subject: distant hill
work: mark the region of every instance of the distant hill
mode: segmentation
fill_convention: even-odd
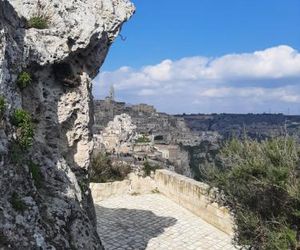
[[[300,133],[300,116],[296,116],[279,114],[268,114],[262,113],[264,114],[209,114],[211,115],[203,114],[176,115],[175,117],[183,118],[190,129],[194,131],[215,131],[222,135],[225,138],[244,135],[245,133],[249,136],[253,138],[263,139],[267,137],[271,137],[276,136],[283,135],[287,133],[299,137]]]

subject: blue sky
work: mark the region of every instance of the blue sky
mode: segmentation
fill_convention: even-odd
[[[300,72],[296,69],[300,67],[300,0],[188,0],[184,1],[174,0],[134,0],[137,10],[135,16],[125,25],[120,33],[127,38],[125,42],[118,38],[114,43],[102,68],[102,73],[95,80],[94,94],[96,98],[102,98],[107,94],[107,90],[112,83],[115,87],[118,99],[131,103],[142,102],[156,105],[160,110],[172,113],[188,112],[232,112],[239,113],[252,112],[257,113],[266,111],[300,113]],[[176,79],[176,71],[182,76]],[[270,98],[265,97],[269,92]],[[256,66],[256,71],[251,69]],[[209,70],[211,76],[207,76]],[[136,83],[139,79],[140,84]]]

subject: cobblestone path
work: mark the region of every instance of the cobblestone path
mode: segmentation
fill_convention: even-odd
[[[98,232],[106,250],[114,250],[129,249],[138,250],[142,249],[155,250],[208,250],[212,249],[224,250],[235,249],[231,244],[230,237],[167,198],[159,194],[148,194],[150,195],[127,196],[111,198],[95,204],[98,223]]]

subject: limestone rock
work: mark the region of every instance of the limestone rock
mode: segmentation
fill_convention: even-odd
[[[123,153],[128,153],[132,151],[133,147],[134,140],[137,135],[136,130],[136,125],[133,124],[131,117],[127,114],[116,115],[113,121],[109,122],[107,126],[102,133],[98,137],[99,144],[104,145],[106,152]]]
[[[98,72],[113,41],[117,36],[122,25],[134,12],[134,7],[128,0],[0,0],[0,95],[5,98],[6,110],[0,126],[0,248],[27,249],[102,249],[101,243],[96,231],[94,210],[88,186],[88,170],[90,162],[90,156],[93,146],[91,129],[93,124],[91,84],[91,80]],[[10,121],[14,110],[23,108],[31,115],[34,129],[33,146],[26,150],[20,150],[16,141],[17,129]],[[30,72],[33,82],[27,87],[21,90],[15,83],[21,71]],[[48,21],[46,30],[29,27],[28,21],[33,17],[42,14]]]

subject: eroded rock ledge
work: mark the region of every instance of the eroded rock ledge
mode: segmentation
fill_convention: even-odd
[[[101,243],[95,229],[95,215],[88,185],[88,171],[92,146],[91,128],[93,121],[92,107],[91,80],[97,73],[104,60],[110,46],[118,34],[122,24],[134,13],[134,6],[126,0],[0,0],[0,97],[5,100],[4,113],[0,117],[0,248],[29,249],[101,249]],[[33,129],[33,141],[31,146],[25,149],[18,146],[18,137],[21,132],[12,118],[16,109],[25,110],[31,117]],[[27,20],[41,13],[47,16],[47,29],[38,29],[30,27]],[[17,80],[21,72],[28,72],[31,76],[31,83],[25,88],[18,87]]]

